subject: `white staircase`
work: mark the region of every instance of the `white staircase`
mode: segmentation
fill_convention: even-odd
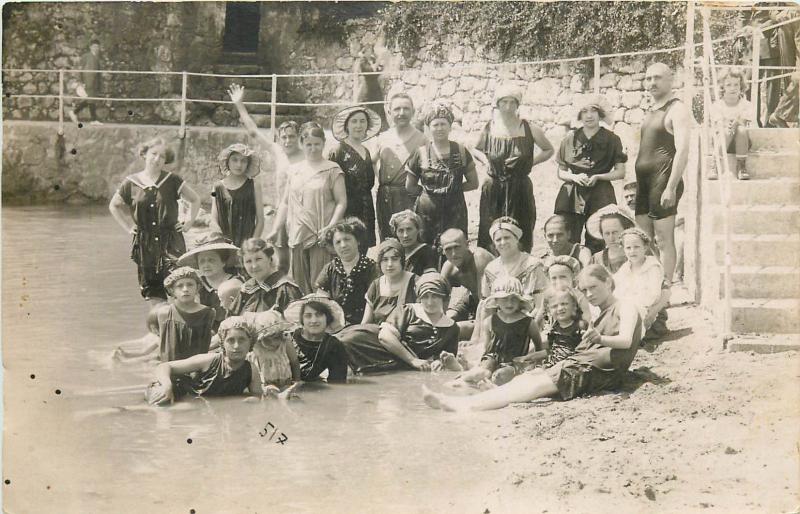
[[[751,149],[747,162],[747,168],[752,178],[748,181],[731,180],[728,211],[720,202],[720,183],[704,180],[702,198],[705,206],[701,234],[706,243],[702,245],[705,251],[713,252],[714,259],[705,259],[704,271],[703,302],[722,317],[725,306],[725,218],[727,214],[730,233],[731,335],[747,337],[753,335],[782,334],[776,338],[788,343],[779,349],[800,349],[800,129],[750,129]],[[772,344],[767,350],[738,345],[735,349],[754,349],[760,351],[778,351]],[[735,162],[731,159],[731,169],[735,169]]]

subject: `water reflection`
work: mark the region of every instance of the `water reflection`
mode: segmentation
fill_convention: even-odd
[[[443,512],[452,497],[481,483],[481,465],[492,461],[491,451],[483,449],[487,428],[495,425],[487,415],[466,420],[428,410],[420,400],[420,385],[441,382],[440,377],[410,372],[361,378],[348,385],[308,385],[299,401],[249,403],[240,398],[183,401],[168,409],[144,407],[141,389],[127,387],[146,384],[152,376],[152,363],[113,367],[107,357],[116,343],[142,335],[147,307],[138,295],[135,268],[129,257],[129,238],[119,230],[104,208],[3,208],[2,307],[3,350],[6,369],[6,406],[5,475],[13,478],[14,487],[5,491],[9,512],[39,512],[44,501],[63,512],[122,511],[173,512],[193,508],[200,512],[291,509],[297,512],[335,511]],[[270,422],[288,437],[284,446],[258,434]],[[469,456],[470,466],[461,464]]]

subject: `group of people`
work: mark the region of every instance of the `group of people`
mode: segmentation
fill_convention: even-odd
[[[380,135],[381,117],[363,105],[347,108],[332,117],[331,131],[338,144],[326,154],[326,131],[316,122],[281,124],[276,145],[261,134],[242,103],[244,88],[234,84],[228,91],[249,132],[258,139],[262,152],[237,143],[219,152],[220,181],[213,186],[212,232],[187,251],[183,235],[194,223],[201,199],[179,176],[163,169],[175,157],[166,142],[157,138],[140,146],[145,169],[126,177],[109,204],[114,218],[132,237],[132,258],[137,265],[141,294],[153,304],[147,323],[152,334],[142,349],[120,349],[118,355],[129,359],[158,353],[157,379],[147,390],[148,401],[158,405],[184,394],[288,394],[298,382],[312,380],[344,381],[349,374],[403,369],[455,371],[459,375],[448,385],[486,390],[468,397],[456,398],[425,391],[427,404],[447,409],[501,407],[509,402],[559,394],[564,399],[617,386],[633,359],[643,337],[662,335],[675,258],[672,234],[688,149],[689,109],[673,95],[671,69],[657,62],[647,69],[644,83],[654,102],[642,125],[641,144],[636,162],[636,182],[625,186],[625,198],[634,210],[618,203],[611,182],[624,178],[627,157],[619,137],[609,129],[612,113],[602,96],[590,96],[578,111],[579,128],[566,134],[556,155],[561,186],[553,214],[542,226],[549,250],[540,256],[531,254],[536,214],[530,170],[556,153],[539,126],[518,116],[522,95],[510,85],[497,88],[493,115],[473,148],[450,140],[450,129],[456,120],[451,106],[436,101],[421,115],[427,134],[414,127],[415,106],[408,95],[396,92],[386,100],[392,127]],[[266,236],[259,170],[266,156],[275,168],[279,206]],[[463,192],[481,188],[477,247],[468,244],[468,215]],[[178,198],[189,203],[187,218],[179,220]],[[479,185],[476,162],[489,176]],[[371,192],[377,179],[376,203]]]

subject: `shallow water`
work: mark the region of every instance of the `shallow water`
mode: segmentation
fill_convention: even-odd
[[[271,401],[248,403],[239,398],[182,401],[170,408],[145,408],[140,389],[124,390],[127,386],[144,385],[151,379],[153,364],[111,366],[110,353],[120,342],[143,335],[146,306],[138,294],[134,264],[129,260],[130,242],[103,207],[61,208],[3,208],[2,243],[2,323],[6,425],[4,447],[5,509],[9,512],[190,512],[273,512],[280,508],[298,512],[459,512],[458,499],[481,484],[482,469],[494,460],[485,436],[496,424],[489,415],[466,419],[427,409],[421,400],[420,389],[425,382],[436,387],[448,376],[407,372],[359,378],[345,385],[311,385],[302,391],[302,399],[286,403]],[[278,429],[272,439],[258,435],[269,422]],[[288,438],[283,445],[276,442],[282,432]]]

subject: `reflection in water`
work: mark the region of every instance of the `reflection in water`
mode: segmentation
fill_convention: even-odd
[[[420,384],[442,382],[441,377],[409,372],[357,378],[343,385],[309,384],[301,392],[301,400],[284,403],[278,401],[246,402],[241,398],[185,400],[169,408],[144,407],[142,388],[151,379],[153,364],[135,364],[114,368],[107,357],[119,342],[143,335],[147,307],[138,294],[135,266],[129,259],[130,244],[103,207],[59,208],[3,208],[2,256],[3,304],[2,334],[6,371],[6,402],[5,477],[12,477],[14,487],[5,489],[8,512],[40,512],[43,504],[59,506],[58,512],[133,511],[174,512],[194,508],[198,512],[274,511],[279,507],[301,512],[409,512],[440,512],[452,508],[453,498],[481,483],[481,467],[492,461],[491,451],[483,449],[492,417],[459,418],[428,410],[420,400]],[[289,438],[284,446],[258,434],[269,421]],[[469,467],[460,459],[470,457]]]

